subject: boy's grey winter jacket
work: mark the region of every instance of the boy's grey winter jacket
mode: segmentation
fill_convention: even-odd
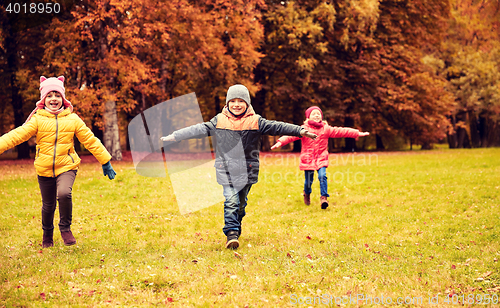
[[[251,105],[247,109],[246,113],[241,117],[234,117],[225,106],[223,111],[207,122],[198,124],[178,130],[173,133],[176,141],[212,136],[216,154],[215,165],[218,183],[222,185],[231,185],[237,188],[241,189],[247,184],[253,184],[258,181],[259,165],[259,158],[261,143],[261,135],[287,135],[300,137],[301,127],[297,125],[276,121],[267,120],[256,114]]]

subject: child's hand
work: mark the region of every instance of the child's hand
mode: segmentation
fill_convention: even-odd
[[[162,137],[160,137],[160,140],[166,142],[174,142],[176,141],[174,136],[175,135],[171,134],[170,135]]]
[[[108,176],[110,180],[113,180],[115,178],[116,174],[116,173],[111,165],[110,161],[103,165],[102,164],[103,172],[104,176]]]
[[[303,128],[300,132],[301,136],[304,136],[310,138],[314,140],[317,138],[317,135],[313,133],[311,133],[308,131],[304,129]]]
[[[359,139],[359,137],[367,136],[371,133],[367,132],[359,132],[358,135],[359,136],[354,139],[357,140]]]
[[[276,144],[271,147],[271,150],[273,150],[277,148],[282,146],[282,143],[279,141],[277,141]]]

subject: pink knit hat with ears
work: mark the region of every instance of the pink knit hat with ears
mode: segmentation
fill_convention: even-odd
[[[305,112],[306,119],[307,117],[308,119],[312,111],[316,109],[320,111],[322,117],[323,119],[323,114],[320,108],[316,106],[312,106],[308,108]]]
[[[73,107],[70,101],[65,98],[65,94],[64,81],[65,80],[64,76],[54,77],[47,78],[41,75],[40,80],[40,88],[41,96],[40,100],[36,103],[36,107],[31,113],[28,117],[24,124],[28,122],[33,115],[37,110],[45,108],[45,99],[48,94],[53,91],[59,92],[62,96],[64,108],[69,108],[72,113],[73,111]]]

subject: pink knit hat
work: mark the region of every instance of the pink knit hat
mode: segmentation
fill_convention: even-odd
[[[65,80],[64,76],[54,77],[47,78],[41,75],[40,80],[40,90],[41,96],[40,100],[36,103],[36,107],[31,113],[25,122],[26,124],[37,110],[45,108],[45,99],[48,94],[53,91],[59,92],[62,96],[63,100],[63,104],[65,108],[69,108],[72,113],[73,111],[73,107],[70,101],[65,98],[65,94],[64,81]]]
[[[321,115],[322,119],[323,118],[323,114],[320,108],[316,106],[312,106],[308,108],[305,112],[306,119],[307,117],[308,119],[312,111],[316,109],[320,111]]]

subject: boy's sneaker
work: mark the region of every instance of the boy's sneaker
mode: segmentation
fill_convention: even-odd
[[[228,231],[227,236],[226,248],[231,249],[236,249],[239,247],[239,243],[238,239],[239,235],[239,232],[234,230],[230,230],[232,231]]]
[[[307,193],[303,192],[304,200],[305,205],[310,205],[310,194],[305,194]]]
[[[325,209],[329,206],[328,201],[326,196],[322,196],[320,197],[321,203],[321,209]]]

